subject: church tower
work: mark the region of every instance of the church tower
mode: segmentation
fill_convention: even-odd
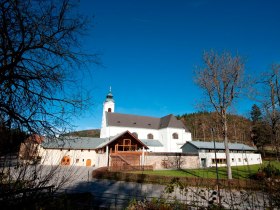
[[[104,104],[103,102],[103,107],[102,122],[100,134],[100,138],[104,138],[109,137],[107,133],[107,126],[106,113],[110,112],[114,112],[115,107],[115,103],[113,97],[112,91],[111,90],[111,86],[109,92],[107,95]]]

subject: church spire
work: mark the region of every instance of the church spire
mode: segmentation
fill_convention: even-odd
[[[108,94],[107,94],[105,102],[109,102],[110,101],[114,102],[112,91],[111,87],[110,85],[109,92]]]
[[[115,103],[114,101],[111,86],[109,89],[109,93],[107,94],[105,102],[103,104],[103,110],[102,121],[100,134],[100,138],[105,138],[109,136],[110,136],[108,132],[110,131],[107,128],[107,118],[106,116],[110,113],[114,113],[115,107]]]

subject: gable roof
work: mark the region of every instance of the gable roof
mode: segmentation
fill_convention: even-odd
[[[159,140],[151,139],[141,139],[141,143],[142,142],[149,147],[163,147],[163,145]]]
[[[122,136],[126,134],[127,134],[139,143],[146,149],[148,149],[147,145],[145,144],[140,140],[133,135],[128,131],[125,131],[115,136],[107,141],[105,141],[102,143],[96,148],[99,148],[97,149],[102,148],[108,145],[116,140]]]
[[[84,137],[80,137],[66,136],[61,138],[53,139],[47,139],[40,145],[44,148],[51,149],[99,149],[104,147],[113,142],[123,135],[126,134],[130,135],[133,138],[139,143],[146,149],[148,149],[147,145],[140,140],[134,136],[128,131],[125,131],[113,137],[109,138],[100,138]]]
[[[107,124],[108,126],[125,127],[143,128],[150,129],[157,129],[155,130],[166,128],[180,128],[184,129],[188,131],[186,127],[184,125],[181,120],[177,120],[175,116],[171,114],[163,117],[161,118],[150,117],[146,116],[142,116],[126,114],[114,113],[110,112],[106,112]]]
[[[181,120],[178,120],[174,115],[170,114],[170,115],[165,116],[161,118],[160,119],[159,129],[170,127],[173,128],[181,128],[186,129],[186,128]]]
[[[181,148],[188,144],[190,144],[198,149],[214,149],[214,142],[194,141],[189,141],[185,143]],[[239,143],[229,143],[229,149],[232,150],[250,151],[255,151],[256,149],[247,145]],[[216,149],[219,150],[224,150],[225,148],[224,143],[222,142],[216,142],[215,145]]]
[[[95,149],[107,139],[103,138],[99,138],[83,137],[78,137],[68,136],[70,137],[66,137],[55,139],[46,139],[42,144],[42,146],[43,148],[54,149],[58,148],[63,149]]]

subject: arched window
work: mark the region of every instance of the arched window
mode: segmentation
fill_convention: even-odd
[[[153,139],[153,137],[154,139],[153,134],[151,134],[151,133],[147,135],[148,140],[149,139]]]
[[[112,111],[111,108],[108,108],[108,112],[111,112]]]
[[[177,133],[173,133],[172,135],[173,139],[178,139],[178,134]]]
[[[132,135],[136,138],[138,138],[138,134],[135,132],[133,132]]]
[[[64,156],[61,161],[61,165],[70,165],[70,157],[68,156]]]

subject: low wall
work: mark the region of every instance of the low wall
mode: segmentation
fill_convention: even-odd
[[[138,166],[128,165],[124,165],[122,166],[116,167],[118,166],[111,167],[110,165],[109,170],[110,171],[134,171],[149,170],[153,170],[153,166],[146,165],[144,166]]]
[[[199,168],[199,158],[197,154],[176,153],[159,153],[154,152],[156,153],[146,153],[145,158],[145,165],[152,165],[154,170],[165,169],[188,169]]]

